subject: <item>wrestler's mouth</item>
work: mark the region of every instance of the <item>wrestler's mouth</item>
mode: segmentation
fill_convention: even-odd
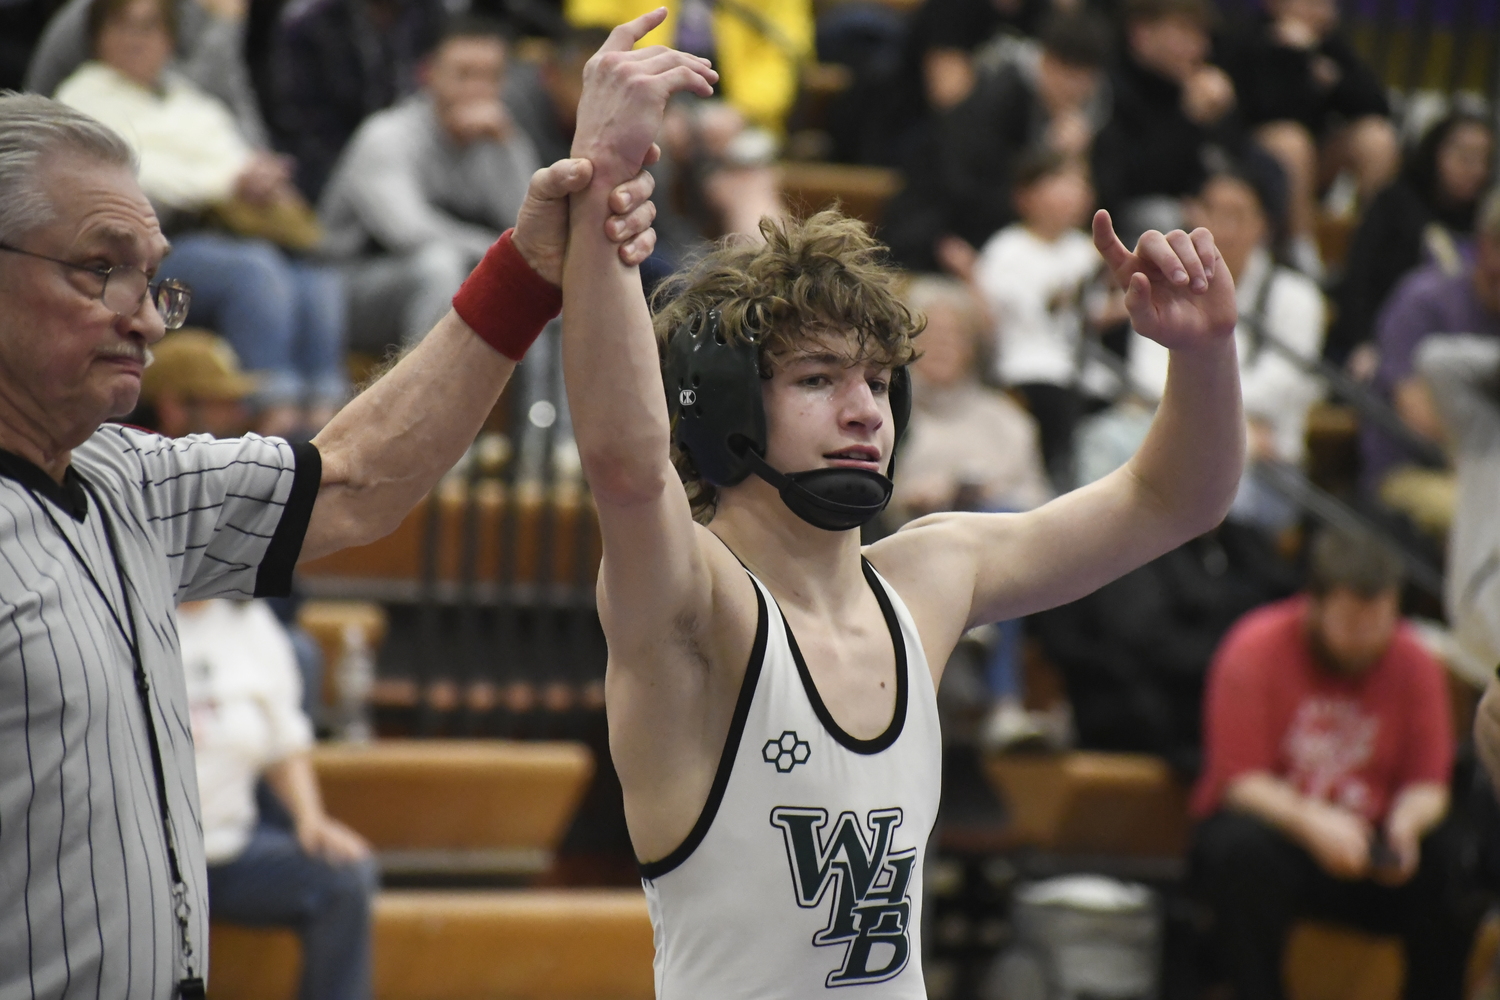
[[[856,445],[825,454],[824,458],[836,467],[857,468],[880,472],[880,450],[871,446],[862,446]]]

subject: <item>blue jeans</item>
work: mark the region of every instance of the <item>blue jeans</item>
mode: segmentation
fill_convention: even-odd
[[[379,880],[373,860],[339,865],[305,854],[290,830],[262,821],[256,828],[245,850],[230,862],[208,867],[209,905],[213,919],[245,925],[291,926],[299,934],[304,952],[299,1000],[368,1000],[372,996],[370,904]]]
[[[159,274],[186,282],[192,288],[191,324],[216,330],[231,343],[245,368],[260,377],[258,399],[263,405],[310,404],[340,405],[349,393],[344,354],[346,302],[339,271],[294,260],[271,243],[204,230],[178,236]]]

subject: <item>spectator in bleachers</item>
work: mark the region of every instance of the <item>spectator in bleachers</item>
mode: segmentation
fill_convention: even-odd
[[[296,184],[309,200],[316,203],[343,148],[366,118],[417,90],[420,58],[431,49],[445,18],[442,0],[297,0],[284,8],[273,47],[272,63],[277,84],[271,116],[283,147],[296,158]]]
[[[326,814],[308,754],[313,730],[300,706],[302,695],[293,647],[283,628],[265,602],[216,600],[179,605],[178,634],[187,686],[199,787],[211,919],[233,923],[292,927],[302,940],[301,1000],[367,1000],[371,995],[370,910],[379,875],[368,845],[360,835]],[[258,807],[256,788],[262,779],[275,797],[269,809]]]
[[[1418,437],[1440,443],[1444,432],[1431,393],[1415,369],[1415,355],[1422,341],[1436,333],[1469,333],[1489,339],[1500,338],[1500,193],[1493,192],[1482,201],[1475,223],[1474,257],[1455,275],[1434,264],[1403,277],[1378,315],[1376,333],[1379,362],[1373,388],[1390,400],[1405,426]],[[1407,514],[1423,529],[1440,536],[1446,533],[1454,509],[1452,471],[1420,465],[1396,439],[1368,422],[1361,428],[1363,486],[1389,505]]]
[[[1252,608],[1292,593],[1296,577],[1263,532],[1227,521],[1214,530],[1183,545],[1076,602],[1028,617],[1027,627],[1045,657],[1062,674],[1080,749],[1157,754],[1188,779],[1199,772],[1201,748],[1201,719],[1204,682],[1214,650],[1234,622]]]
[[[1485,680],[1492,678],[1495,665],[1500,663],[1500,518],[1495,517],[1500,491],[1500,339],[1461,335],[1436,335],[1424,341],[1416,353],[1417,367],[1444,425],[1456,472],[1455,507],[1449,539],[1445,578],[1445,612],[1457,642],[1470,661],[1482,666]]]
[[[359,335],[350,346],[380,356],[393,344],[414,345],[448,309],[452,295],[502,231],[512,226],[538,161],[531,139],[512,122],[501,96],[508,50],[499,24],[468,15],[451,20],[425,64],[421,91],[366,120],[347,145],[318,206],[325,229],[323,252],[340,263],[348,289],[350,329]]]
[[[255,146],[268,147],[270,139],[243,55],[245,0],[173,0],[174,70],[231,108],[240,133]],[[68,0],[49,21],[26,70],[25,90],[51,95],[78,67],[92,57],[89,20],[93,0]]]
[[[1037,44],[1020,44],[1020,57],[981,70],[969,98],[936,118],[925,140],[915,145],[905,163],[905,186],[884,212],[883,234],[899,262],[914,270],[936,270],[952,259],[954,239],[976,248],[1016,217],[1012,188],[1017,159],[1039,147],[1085,160],[1108,109],[1103,77],[1112,45],[1108,25],[1092,15],[1055,16],[1046,23]]]
[[[1358,348],[1372,341],[1377,313],[1400,278],[1419,265],[1435,265],[1452,275],[1462,270],[1469,253],[1477,205],[1493,179],[1495,135],[1491,120],[1473,113],[1453,113],[1431,127],[1408,157],[1401,175],[1371,201],[1353,238],[1339,287],[1337,318],[1330,330],[1325,354],[1335,363],[1344,364]],[[1368,347],[1350,368],[1365,379],[1373,374],[1376,358]]]
[[[1285,193],[1276,163],[1263,156],[1210,176],[1188,210],[1191,224],[1209,229],[1234,280],[1239,311],[1236,339],[1247,428],[1247,461],[1251,463],[1228,517],[1275,532],[1291,526],[1299,513],[1296,507],[1263,484],[1254,471],[1257,461],[1301,465],[1309,410],[1322,394],[1321,382],[1267,341],[1274,340],[1309,362],[1321,355],[1326,308],[1319,286],[1303,274],[1277,263],[1270,250],[1284,221]],[[1168,353],[1149,339],[1133,335],[1128,350],[1132,380],[1148,396],[1158,399],[1167,378]]]
[[[1180,199],[1198,192],[1207,172],[1205,161],[1211,148],[1221,148],[1237,154],[1244,140],[1237,118],[1235,88],[1223,70],[1209,62],[1214,9],[1208,0],[1127,0],[1123,9],[1126,51],[1111,79],[1113,113],[1094,145],[1093,167],[1102,205],[1114,214],[1127,241],[1150,227],[1167,231],[1182,225]]]
[[[973,266],[973,281],[984,298],[994,324],[996,348],[995,374],[1002,385],[1020,392],[1039,425],[1043,458],[1055,488],[1068,490],[1073,483],[1072,440],[1076,423],[1091,400],[1109,394],[1114,388],[1109,372],[1084,358],[1082,340],[1095,303],[1085,300],[1101,273],[1102,262],[1089,236],[1079,228],[1090,218],[1094,196],[1085,165],[1051,150],[1039,150],[1028,156],[1016,169],[1015,202],[1021,219],[996,233],[984,246]]]
[[[1455,904],[1455,850],[1439,827],[1448,811],[1454,744],[1444,671],[1400,620],[1401,560],[1375,539],[1329,532],[1313,542],[1306,594],[1256,610],[1238,623],[1215,655],[1204,712],[1205,772],[1194,792],[1193,813],[1201,819],[1192,851],[1194,880],[1215,911],[1217,933],[1238,998],[1282,998],[1283,951],[1294,919],[1310,915],[1401,937],[1406,948],[1406,998],[1461,998],[1466,962],[1480,914]]]
[[[309,210],[289,182],[287,161],[253,146],[241,135],[227,106],[167,66],[173,49],[175,7],[164,0],[94,0],[88,22],[94,60],[81,65],[58,89],[57,99],[101,120],[127,138],[140,156],[140,184],[163,218],[174,245],[160,275],[185,281],[193,289],[192,322],[221,332],[260,379],[258,428],[271,435],[314,431],[330,418],[347,395],[348,381],[343,365],[344,309],[342,282],[333,270],[299,261],[266,239],[237,235],[227,228],[243,217],[268,225],[273,236],[295,242],[306,239],[298,230],[315,227]],[[208,228],[202,220],[210,212],[227,221],[225,228]]]
[[[1337,0],[1266,0],[1266,13],[1248,29],[1230,34],[1223,59],[1233,79],[1243,122],[1281,163],[1289,178],[1289,250],[1296,266],[1321,277],[1321,260],[1315,238],[1317,199],[1321,188],[1342,170],[1352,173],[1360,200],[1366,203],[1393,179],[1399,167],[1400,146],[1382,83],[1338,31],[1339,13]]]
[[[957,280],[926,276],[915,278],[904,297],[909,308],[926,318],[921,357],[913,364],[913,411],[900,451],[901,476],[892,498],[892,512],[898,522],[940,511],[965,510],[1014,512],[1029,510],[1051,499],[1051,489],[1043,469],[1036,421],[1009,396],[979,382],[976,360],[985,320],[973,292]],[[1020,663],[1021,621],[1002,622],[986,659],[985,678],[993,702],[981,738],[986,745],[997,749],[1039,736],[1040,730],[1023,709]]]
[[[526,132],[535,146],[541,163],[551,163],[569,156],[576,125],[576,117],[583,86],[583,71],[588,60],[608,38],[608,31],[600,28],[575,28],[548,47],[539,61],[532,63],[510,61],[503,97],[516,124]]]
[[[985,330],[983,313],[970,288],[953,279],[919,275],[904,296],[910,308],[926,317],[922,354],[913,366],[913,414],[901,448],[901,476],[891,502],[902,521],[937,511],[965,509],[1019,511],[1033,509],[1053,495],[1042,465],[1037,422],[1007,394],[981,384],[976,364]]]

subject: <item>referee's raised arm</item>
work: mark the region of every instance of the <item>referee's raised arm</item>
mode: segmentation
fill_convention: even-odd
[[[378,381],[343,409],[314,440],[322,456],[322,481],[301,555],[307,559],[386,536],[454,463],[474,439],[527,346],[561,307],[560,283],[567,238],[567,196],[588,186],[593,168],[588,160],[564,160],[535,172],[515,228],[492,248],[454,299],[454,306],[422,341]],[[606,233],[628,264],[639,264],[653,249],[651,176],[643,171],[613,191]]]

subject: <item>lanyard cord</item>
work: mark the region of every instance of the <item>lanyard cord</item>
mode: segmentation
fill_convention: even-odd
[[[150,684],[140,651],[139,636],[131,599],[129,582],[121,564],[113,525],[92,485],[83,476],[78,477],[97,510],[103,527],[124,605],[124,619],[117,611],[89,564],[62,528],[45,501],[28,486],[27,491],[37,503],[86,575],[108,611],[131,654],[135,686],[145,719],[167,856],[173,885],[174,913],[179,926],[186,976],[182,986],[194,981],[194,954],[189,929],[190,906],[174,843],[174,832],[167,799],[167,789],[159,741],[150,704]],[[181,995],[190,995],[184,988]]]

